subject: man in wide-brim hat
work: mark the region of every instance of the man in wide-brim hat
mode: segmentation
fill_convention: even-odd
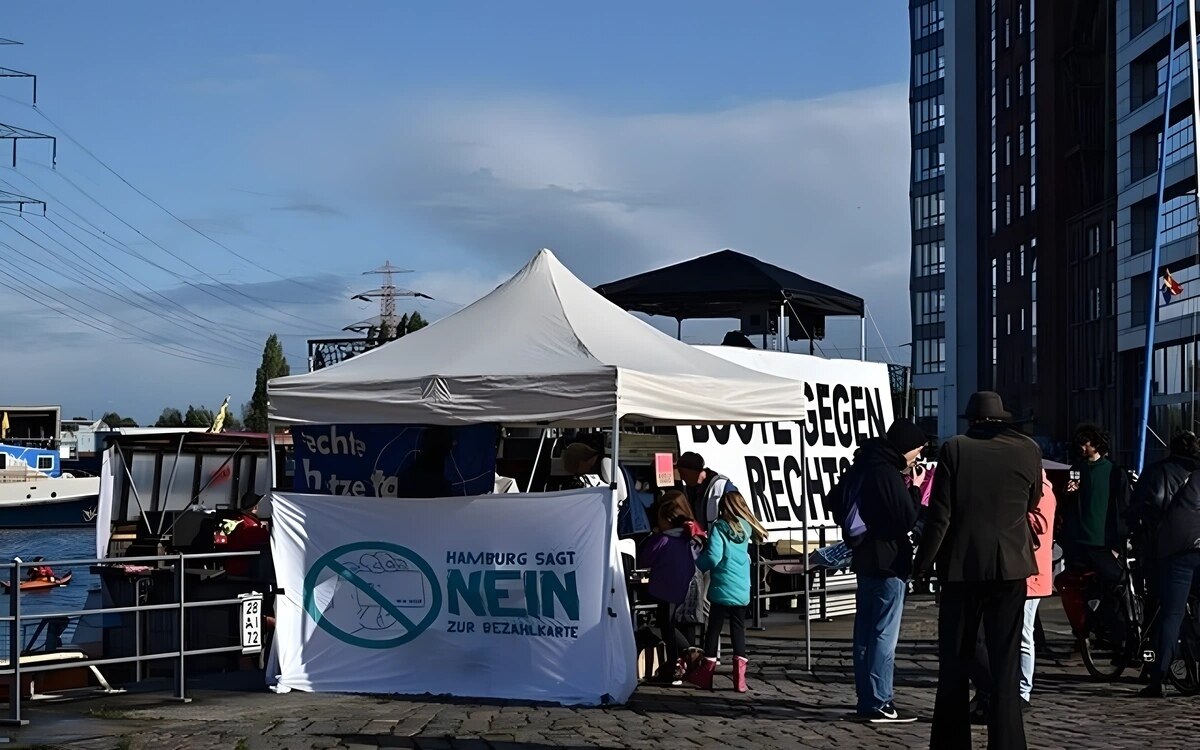
[[[941,448],[923,537],[914,565],[920,573],[935,566],[941,589],[939,620],[939,679],[930,746],[939,750],[968,750],[972,746],[969,710],[969,665],[981,620],[984,624],[993,684],[987,687],[993,701],[988,723],[990,747],[1026,748],[1019,692],[1022,629],[1028,576],[1037,572],[1028,513],[1037,508],[1042,494],[1041,452],[1036,444],[1011,426],[1012,417],[995,391],[974,392],[967,403],[968,432],[947,441]]]

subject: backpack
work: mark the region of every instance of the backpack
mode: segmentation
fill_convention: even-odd
[[[832,515],[842,532],[843,539],[850,548],[858,547],[867,533],[867,526],[861,515],[860,504],[861,491],[864,480],[861,472],[855,472],[852,466],[842,476],[826,500],[826,510]]]

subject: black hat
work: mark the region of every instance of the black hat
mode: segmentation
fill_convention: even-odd
[[[678,468],[696,471],[703,471],[705,467],[705,463],[703,457],[699,454],[695,452],[686,452],[680,455],[675,465]]]
[[[967,404],[965,416],[970,421],[992,420],[997,421],[1011,421],[1013,415],[1005,410],[1001,396],[993,391],[978,391],[971,395]]]
[[[906,453],[917,448],[923,447],[928,442],[928,438],[924,431],[912,422],[906,419],[896,419],[886,432],[886,438],[892,445],[902,453]]]

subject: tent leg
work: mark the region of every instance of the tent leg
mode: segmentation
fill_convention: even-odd
[[[866,361],[865,348],[865,314],[866,308],[864,302],[864,315],[860,317],[860,361]]]
[[[677,319],[677,340],[682,341],[682,319]]]
[[[809,537],[808,510],[807,505],[802,514],[802,529],[804,557],[804,572],[803,576],[804,588],[803,604],[804,608],[805,654],[805,671],[812,673],[811,618],[811,609],[810,602],[811,592],[810,567],[811,553],[809,547]],[[805,447],[805,442],[802,438],[800,442],[800,466],[806,466]]]
[[[783,352],[785,348],[786,333],[785,328],[786,319],[785,306],[781,304],[779,312],[779,316],[777,326],[778,335],[777,342],[777,350]]]
[[[276,489],[278,465],[277,460],[275,438],[275,429],[276,425],[272,421],[268,420],[267,426],[268,438],[268,456],[269,476],[268,493]]]

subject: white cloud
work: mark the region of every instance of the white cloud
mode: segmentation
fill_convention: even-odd
[[[576,273],[591,283],[608,281],[729,246],[865,297],[891,346],[909,341],[907,285],[910,232],[907,207],[909,144],[906,87],[896,85],[805,101],[770,101],[713,112],[602,115],[539,98],[454,99],[444,96],[376,107],[340,120],[313,118],[310,130],[291,119],[267,144],[278,169],[297,181],[326,180],[338,194],[353,196],[476,256],[480,272],[512,271],[541,246],[553,248]],[[332,128],[356,133],[337,144],[326,139],[320,153],[312,154],[313,137]]]

